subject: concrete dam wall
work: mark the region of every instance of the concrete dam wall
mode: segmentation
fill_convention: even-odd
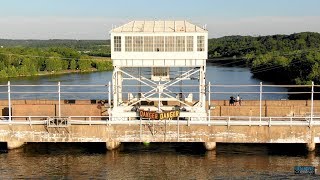
[[[217,117],[217,122],[224,122],[221,124],[207,124],[199,122],[188,122],[185,120],[147,120],[143,121],[135,120],[115,123],[102,116],[108,116],[107,105],[104,101],[90,100],[61,101],[60,110],[63,117],[73,116],[77,116],[77,121],[72,122],[68,125],[60,127],[50,127],[44,123],[44,116],[53,117],[58,116],[58,111],[59,101],[53,100],[12,100],[11,103],[12,120],[9,124],[5,116],[8,116],[8,103],[5,99],[0,102],[1,113],[3,117],[0,121],[0,141],[8,143],[8,148],[13,148],[21,146],[26,142],[106,142],[107,149],[113,149],[119,146],[120,142],[204,142],[206,149],[215,149],[216,142],[231,143],[305,143],[310,151],[315,150],[315,144],[320,142],[320,126],[309,126],[305,117],[310,113],[311,101],[305,100],[294,101],[286,100],[266,100],[262,101],[262,116],[267,117],[273,117],[276,123],[278,119],[280,124],[270,126],[270,122],[266,122],[262,124],[245,125],[241,124],[236,125],[228,122],[218,121],[218,117],[233,116],[246,117],[241,120],[248,120],[248,117],[257,117],[260,113],[260,101],[243,101],[241,106],[229,106],[228,101],[211,101],[211,116]],[[281,125],[281,121],[281,117],[304,117],[298,120],[302,123],[290,125]],[[314,113],[316,117],[320,111],[320,101],[314,101]],[[210,120],[215,122],[215,117]],[[32,119],[27,117],[32,115]],[[174,105],[169,102],[168,105]]]
[[[311,112],[310,111],[311,101],[307,100],[262,100],[262,116],[270,117],[271,116],[302,116]],[[59,102],[56,100],[12,100],[12,116],[58,116],[58,106]],[[107,115],[105,101],[93,100],[65,100],[61,102],[61,116],[96,116]],[[260,110],[259,101],[251,100],[243,101],[241,106],[229,106],[229,102],[226,100],[214,100],[210,102],[214,107],[211,111],[211,116],[259,116]],[[1,116],[8,116],[8,100],[0,100]],[[320,112],[320,101],[314,101],[314,113]],[[174,105],[176,104],[168,102],[168,105]]]

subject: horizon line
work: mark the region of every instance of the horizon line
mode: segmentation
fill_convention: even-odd
[[[232,35],[228,35],[217,37],[207,38],[210,39],[217,39],[225,37],[232,37],[236,36],[249,37],[260,37],[269,36],[286,35],[290,35],[304,33],[315,33],[320,34],[320,32],[312,31],[302,31],[300,32],[296,32],[287,34],[283,33],[272,34],[264,35],[242,35],[236,34]],[[107,41],[111,39],[75,39],[57,38],[39,39],[21,38],[18,39],[12,38],[9,39],[0,37],[0,40],[44,40],[42,41],[49,40],[71,40],[78,41],[95,40],[99,40],[103,41],[105,40]]]

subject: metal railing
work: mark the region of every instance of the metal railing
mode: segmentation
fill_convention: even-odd
[[[33,95],[42,94],[48,95],[50,94],[54,94],[58,100],[58,117],[61,117],[61,96],[65,94],[103,94],[108,96],[104,99],[111,99],[111,82],[108,82],[108,84],[86,85],[66,85],[62,84],[59,82],[55,85],[56,84],[36,85],[29,85],[31,84],[23,85],[19,85],[21,84],[15,85],[11,84],[9,80],[7,84],[8,85],[0,85],[0,89],[2,87],[7,87],[7,92],[3,91],[0,91],[0,94],[7,94],[8,106],[8,113],[9,115],[7,117],[9,121],[11,121],[13,116],[12,115],[12,95],[19,94],[35,94]],[[27,88],[29,87],[40,87],[51,88],[51,91],[46,90],[46,91],[24,91],[20,90],[23,88]],[[95,89],[92,91],[78,91],[78,88],[82,88],[80,87],[91,88],[95,88],[100,87],[106,88],[105,91],[96,91]],[[68,91],[67,87],[73,87],[72,91]],[[17,87],[19,90],[14,91],[13,88]],[[111,101],[108,100],[108,103],[110,107],[111,105]],[[66,89],[65,91],[60,90],[63,88],[67,88]]]
[[[196,120],[192,120],[192,117],[178,117],[178,119],[159,120],[155,120],[143,119],[138,116],[134,117],[130,117],[130,120],[112,120],[112,116],[69,116],[63,117],[41,116],[10,116],[13,118],[9,121],[8,116],[2,116],[0,122],[1,125],[47,125],[51,121],[55,119],[65,119],[67,122],[66,126],[77,125],[142,125],[146,125],[151,124],[155,125],[159,124],[178,125],[185,125],[190,126],[194,125],[221,126],[267,126],[271,127],[272,126],[320,126],[320,116],[314,116],[312,119],[311,116],[293,117],[261,117],[263,118],[252,116],[214,116],[208,117],[207,121]]]
[[[240,116],[233,117],[233,116],[224,117],[220,116],[210,116],[210,110],[208,110],[208,117],[206,117],[207,121],[195,122],[188,122],[191,124],[197,124],[201,123],[209,125],[232,125],[236,124],[253,125],[270,125],[283,124],[284,121],[278,119],[285,119],[286,125],[294,125],[294,123],[304,125],[318,125],[319,116],[314,116],[314,94],[319,94],[320,92],[315,92],[315,87],[320,87],[320,85],[315,85],[312,81],[312,85],[267,85],[261,83],[258,85],[227,85],[211,84],[209,81],[206,87],[207,100],[210,108],[212,104],[211,100],[215,97],[216,94],[255,94],[259,95],[259,117],[243,117],[247,120],[239,120]],[[9,80],[6,85],[0,85],[1,90],[0,94],[7,94],[8,106],[8,116],[2,116],[3,120],[0,123],[23,123],[14,119],[25,117],[29,120],[29,124],[38,123],[42,124],[43,120],[34,121],[32,120],[39,116],[12,116],[12,95],[19,94],[54,94],[58,100],[58,117],[61,117],[61,96],[65,94],[100,94],[107,95],[109,106],[111,106],[111,100],[112,87],[111,83],[96,85],[71,85],[61,84],[59,81],[57,84],[41,85],[17,85],[11,84]],[[303,117],[262,117],[262,99],[265,94],[309,94],[311,102],[310,107],[310,114]],[[310,88],[310,91],[283,92],[275,91],[263,91],[267,87],[296,88]],[[50,87],[54,89],[51,91],[31,91],[21,90],[26,87]],[[108,119],[108,117],[102,116],[85,116],[90,120],[90,124],[101,123],[94,120],[94,118],[102,118]],[[95,89],[92,91],[80,91],[77,89],[82,87],[89,88],[95,88],[100,87],[106,91],[96,91]],[[241,91],[240,88],[246,88],[249,87],[255,87],[259,89],[259,91]],[[199,87],[199,85],[194,85],[172,85],[172,87],[193,87],[191,88]],[[75,120],[76,116],[70,116],[72,123],[83,122],[80,120]],[[233,91],[218,91],[217,88],[232,88]],[[106,120],[101,122],[108,124],[113,124],[118,122]],[[201,92],[187,91],[183,91],[183,93],[199,93]],[[172,91],[169,93],[177,94],[182,92],[176,91]],[[124,85],[123,87],[137,86],[135,85]],[[69,87],[73,91],[67,91]],[[48,118],[48,116],[41,116],[44,118]],[[235,87],[238,89],[234,92]],[[306,119],[304,121],[298,119]],[[124,93],[130,93],[129,92],[122,92]],[[145,85],[141,85],[142,88]],[[5,87],[6,91],[3,91]],[[184,121],[180,122],[184,124]]]

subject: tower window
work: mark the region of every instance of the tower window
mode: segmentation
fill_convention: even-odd
[[[164,36],[155,36],[154,39],[154,51],[157,52],[163,52],[164,50]]]
[[[114,36],[114,51],[120,52],[121,50],[121,36]]]
[[[204,51],[205,50],[204,47],[205,47],[204,44],[204,36],[197,36],[197,51]]]
[[[185,36],[176,36],[176,50],[177,52],[181,52],[185,51]]]
[[[133,36],[133,51],[136,52],[143,52],[143,37],[141,36]]]
[[[126,36],[125,39],[125,51],[127,52],[131,52],[132,50],[132,37],[130,36]]]
[[[192,52],[193,50],[193,36],[188,36],[186,37],[187,39],[187,50],[188,52]]]
[[[165,81],[169,80],[169,67],[153,67],[152,70],[152,75],[151,79],[155,81]]]

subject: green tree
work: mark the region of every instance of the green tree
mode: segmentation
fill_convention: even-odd
[[[91,67],[91,61],[89,56],[82,56],[79,60],[78,62],[79,68],[81,71],[88,71]]]
[[[45,63],[46,65],[46,70],[50,72],[51,71],[58,71],[62,70],[62,60],[58,57],[54,57],[46,59]]]
[[[75,59],[72,59],[70,62],[70,69],[72,70],[76,70],[77,68],[77,64]]]
[[[8,77],[17,77],[19,75],[17,69],[13,66],[9,66],[11,67],[7,68],[7,71]]]
[[[113,69],[112,62],[110,61],[100,61],[96,62],[96,67],[98,71],[112,70]]]
[[[2,69],[0,72],[0,78],[4,78],[8,77],[8,75],[6,71],[6,69]]]

